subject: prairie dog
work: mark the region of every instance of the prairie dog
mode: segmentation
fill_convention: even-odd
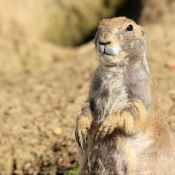
[[[100,21],[94,42],[97,53],[100,59],[100,63],[93,76],[91,83],[88,97],[83,106],[76,123],[76,139],[79,145],[79,149],[80,175],[86,174],[89,175],[175,175],[175,141],[169,129],[168,125],[160,108],[153,88],[152,80],[146,58],[146,36],[142,27],[138,25],[133,21],[124,17],[117,17],[119,18],[107,19]]]

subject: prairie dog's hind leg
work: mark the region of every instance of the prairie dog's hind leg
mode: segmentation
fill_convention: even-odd
[[[82,175],[83,175],[85,171],[86,163],[86,156],[82,149],[79,147],[78,146],[78,150],[79,164],[79,173],[77,174]]]

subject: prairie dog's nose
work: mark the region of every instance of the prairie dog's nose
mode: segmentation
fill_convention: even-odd
[[[99,37],[99,44],[102,45],[106,46],[107,45],[111,44],[112,40],[112,38],[111,34],[107,33],[103,34]]]
[[[111,43],[109,42],[111,41],[99,41],[100,46],[101,45],[105,45],[105,46]]]

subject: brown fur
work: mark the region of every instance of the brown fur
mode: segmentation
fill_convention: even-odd
[[[99,24],[98,30],[95,39],[95,44],[97,52],[100,58],[100,64],[93,76],[88,98],[85,103],[77,119],[76,134],[76,139],[79,144],[80,168],[80,174],[95,175],[169,175],[175,175],[175,142],[159,106],[153,89],[153,85],[146,59],[146,39],[144,30],[138,25],[131,20],[123,17],[108,19],[102,20]]]

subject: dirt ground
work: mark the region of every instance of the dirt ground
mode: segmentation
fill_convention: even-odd
[[[93,43],[88,43],[75,49],[76,54],[67,61],[61,63],[56,61],[48,65],[38,69],[29,69],[23,73],[17,74],[13,74],[0,75],[0,138],[0,174],[49,174],[58,175],[65,174],[66,171],[77,166],[77,145],[74,138],[75,120],[77,112],[81,109],[81,105],[87,96],[90,80],[93,73],[98,64],[98,58],[95,52]],[[160,21],[149,24],[143,26],[147,34],[147,57],[150,69],[153,76],[156,91],[162,108],[172,131],[175,137],[175,69],[168,68],[165,64],[169,60],[175,60],[175,40],[174,42],[175,35],[174,24],[175,22],[174,13],[164,15]]]

